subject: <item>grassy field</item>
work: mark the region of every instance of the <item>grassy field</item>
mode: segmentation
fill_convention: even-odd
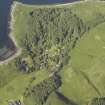
[[[95,28],[88,33],[89,34],[85,36],[87,37],[83,37],[74,50],[76,52],[72,52],[72,66],[75,70],[79,70],[84,72],[99,90],[101,95],[104,96],[104,93],[105,95],[103,88],[104,90],[104,71],[105,67],[104,63],[105,61],[104,57],[105,55],[104,50],[105,52],[104,45],[105,45],[104,38],[105,40],[104,32],[105,34],[104,29],[105,23],[104,23],[100,25]],[[81,63],[80,62],[80,61],[85,61]]]
[[[71,100],[72,100],[78,104],[79,105],[83,105],[87,103],[94,97],[104,97],[105,95],[105,93],[104,88],[105,88],[104,84],[105,78],[104,79],[105,71],[105,58],[104,60],[105,52],[104,54],[105,50],[104,46],[105,44],[104,40],[105,38],[104,31],[105,23],[102,24],[93,29],[83,37],[80,40],[77,44],[75,48],[73,49],[72,53],[71,62],[62,70],[60,74],[62,78],[62,82],[63,82],[61,87],[60,87],[59,91],[66,96]]]
[[[0,97],[1,95],[0,99],[0,103],[3,105],[7,105],[8,100],[12,100],[10,99],[15,100],[20,99],[21,100],[23,96],[23,94],[25,90],[25,87],[26,89],[29,85],[33,85],[37,84],[43,80],[48,76],[48,73],[44,72],[46,71],[42,71],[37,73],[35,73],[37,74],[33,73],[29,75],[25,74],[18,74],[18,76],[14,78],[11,82],[9,80],[9,83],[5,86],[0,89]],[[36,79],[37,80],[33,81],[34,82],[30,84],[30,80],[31,81],[34,76]]]
[[[99,2],[93,2],[89,1],[87,2],[75,4],[71,4],[55,6],[56,5],[48,6],[32,6],[16,3],[16,7],[13,9],[12,14],[13,15],[12,22],[13,27],[12,32],[13,35],[16,40],[19,47],[23,49],[22,51],[24,52],[24,48],[23,44],[22,44],[25,38],[25,34],[29,34],[31,38],[34,32],[35,35],[35,31],[40,31],[40,29],[38,30],[33,30],[38,28],[36,23],[36,28],[34,27],[33,20],[36,22],[35,19],[31,20],[30,19],[29,13],[33,11],[46,9],[44,10],[47,11],[52,8],[56,9],[57,8],[63,9],[63,8],[71,10],[73,14],[72,17],[76,21],[74,25],[72,26],[76,27],[75,24],[77,24],[78,25],[81,21],[77,19],[81,19],[88,28],[89,26],[89,30],[86,30],[81,38],[80,37],[78,41],[76,44],[75,48],[70,51],[68,55],[72,57],[71,58],[68,63],[64,65],[63,69],[58,73],[61,77],[62,84],[60,88],[57,90],[69,100],[73,101],[77,105],[87,105],[89,101],[90,102],[92,98],[96,97],[105,96],[105,90],[104,92],[105,86],[105,81],[104,83],[105,77],[105,28],[105,18],[104,20],[105,14],[105,3]],[[27,87],[30,86],[32,87],[49,77],[49,72],[46,68],[36,72],[29,73],[29,74],[21,72],[16,68],[15,63],[17,58],[13,60],[7,64],[0,65],[0,105],[7,105],[8,100],[16,100],[20,99],[27,105],[31,105],[35,104],[30,100],[32,99],[24,100],[23,94],[24,92]],[[43,105],[66,105],[67,103],[60,99],[54,91],[48,98],[47,102]],[[51,57],[54,53],[59,52],[58,48],[62,46],[61,45],[57,45],[53,44],[53,46],[49,50],[49,54]],[[53,24],[50,21],[50,27],[48,32],[53,35],[50,30],[51,27],[54,32],[55,32],[55,36],[59,35],[60,37],[60,32],[56,33],[56,30],[53,30],[54,28]],[[66,19],[65,16],[69,16],[65,13],[64,15],[62,12],[61,16],[61,20]],[[29,66],[32,62],[29,56],[27,58],[28,60]],[[33,77],[35,77],[35,79],[31,84],[30,80],[31,81]],[[52,65],[52,61],[49,60],[49,64]],[[50,43],[54,43],[53,40],[49,40],[52,41],[47,43]],[[58,17],[56,21],[60,22]],[[27,53],[21,55],[24,57]],[[69,21],[73,24],[71,20]],[[38,14],[37,11],[36,14]],[[64,44],[63,47],[65,47]],[[61,25],[63,24],[58,24]],[[33,33],[28,33],[31,32]]]

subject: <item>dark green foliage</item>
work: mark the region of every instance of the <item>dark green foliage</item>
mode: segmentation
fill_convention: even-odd
[[[42,9],[36,9],[32,11],[31,11],[27,14],[29,19],[28,19],[29,21],[27,22],[28,28],[28,30],[26,30],[26,34],[24,36],[24,41],[22,41],[22,44],[24,48],[24,53],[26,53],[25,57],[22,57],[20,62],[17,58],[16,62],[16,66],[17,66],[19,70],[29,72],[36,71],[45,68],[45,69],[50,71],[54,70],[58,71],[64,64],[68,64],[67,63],[70,58],[70,53],[71,49],[75,46],[76,41],[80,38],[82,34],[85,30],[85,26],[82,21],[82,20],[77,17],[77,16],[73,14],[69,8],[68,9],[60,8],[44,8]],[[26,66],[28,67],[25,67]]]
[[[21,61],[23,60],[20,58],[18,58],[16,62],[16,67],[21,70],[26,71],[28,70],[26,70],[27,68],[26,69],[27,66],[27,65],[25,61]]]
[[[95,98],[91,101],[89,105],[105,105],[105,97],[101,97],[103,98]]]
[[[29,98],[29,97],[33,99],[34,103],[34,105],[43,105],[46,101],[49,95],[54,91],[60,87],[61,85],[60,77],[57,75],[55,74],[51,76],[43,81],[39,84],[35,85],[36,86],[26,88],[26,92],[25,90],[24,96],[25,98]]]
[[[57,91],[56,92],[57,97],[67,105],[77,105],[73,100],[69,99],[61,93]]]

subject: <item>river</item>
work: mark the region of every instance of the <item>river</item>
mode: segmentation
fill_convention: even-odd
[[[9,27],[10,17],[10,10],[11,4],[12,4],[14,0],[0,0],[0,61],[4,61],[5,60],[11,56],[15,53],[16,53],[16,48],[12,41],[9,37],[9,35],[8,37],[10,31]],[[64,3],[78,1],[80,0],[16,0],[26,4],[53,4],[60,3],[58,4]]]

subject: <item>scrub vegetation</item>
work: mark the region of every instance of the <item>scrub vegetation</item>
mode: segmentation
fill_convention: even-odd
[[[11,21],[13,26],[12,33],[17,42],[18,46],[22,49],[22,53],[17,57],[7,64],[0,65],[0,105],[7,105],[7,103],[19,104],[23,105],[88,105],[86,104],[93,105],[100,105],[100,103],[105,104],[104,99],[105,93],[104,89],[105,71],[104,72],[105,66],[104,67],[105,58],[104,60],[105,52],[105,40],[104,42],[105,36],[105,5],[101,2],[96,2],[89,1],[84,3],[61,5],[57,6],[57,5],[36,6],[32,6],[23,4],[16,2],[14,2],[15,8],[13,8],[12,13],[13,16]]]
[[[36,71],[41,69],[45,69],[49,71],[50,72],[56,72],[60,70],[68,61],[70,58],[70,54],[69,54],[71,50],[75,45],[76,41],[80,38],[85,31],[85,26],[81,19],[72,13],[70,9],[56,8],[41,8],[37,9],[34,9],[27,13],[26,13],[28,20],[24,23],[29,24],[24,27],[28,30],[21,34],[23,35],[19,34],[22,36],[21,40],[21,45],[23,46],[24,52],[22,56],[16,59],[16,66],[20,71],[27,72],[27,73],[30,72]]]

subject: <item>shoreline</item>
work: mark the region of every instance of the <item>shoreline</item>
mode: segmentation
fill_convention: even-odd
[[[103,3],[101,2],[105,3],[105,1],[95,1],[85,0],[83,1],[77,1],[68,3],[56,4],[44,4],[40,5],[36,4],[37,5],[33,4],[26,4],[16,1],[15,1],[11,4],[10,11],[10,16],[9,27],[10,31],[8,35],[8,36],[10,39],[10,41],[11,39],[13,43],[16,48],[14,51],[15,52],[11,54],[13,55],[11,55],[5,59],[1,61],[0,60],[0,65],[5,64],[6,64],[10,61],[17,57],[18,56],[22,53],[22,49],[20,48],[19,47],[15,38],[13,35],[13,29],[14,29],[13,25],[15,20],[14,21],[14,16],[13,16],[15,9],[17,5],[22,5],[28,7],[43,7],[41,8],[46,7],[46,8],[49,7],[53,7],[64,6],[68,5],[73,6],[71,5],[79,4],[87,2],[99,2]]]
[[[95,0],[97,1],[87,0],[81,0],[83,1],[79,0],[81,1],[68,2],[64,3],[59,4],[61,3],[51,4],[40,4],[42,5],[38,4],[27,4],[20,2],[16,1],[14,2],[18,5],[22,5],[26,7],[38,7],[42,8],[40,7],[44,8],[45,6],[45,8],[50,7],[54,7],[63,6],[70,5],[70,6],[78,4],[82,4],[88,2],[86,3],[90,2],[94,2],[97,3],[95,2],[101,3],[105,3],[105,1]]]
[[[11,3],[10,12],[10,18],[9,25],[8,26],[10,27],[8,27],[10,31],[8,34],[9,39],[12,41],[15,47],[15,49],[13,51],[12,55],[9,56],[5,59],[1,61],[0,60],[0,65],[4,64],[8,64],[7,63],[15,58],[21,54],[22,50],[23,49],[19,48],[16,40],[13,35],[13,30],[14,18],[13,14],[17,4],[15,1],[12,5]],[[9,52],[8,51],[8,53],[9,53]]]
[[[16,4],[18,4],[28,7],[53,7],[60,6],[71,5],[80,4],[86,2],[92,2],[87,0],[82,1],[80,0],[81,1],[68,2],[62,3],[48,4],[26,4],[21,2],[15,1]]]
[[[12,32],[13,28],[13,26],[15,19],[14,21],[14,16],[13,16],[15,8],[16,8],[16,6],[20,4],[21,5],[32,7],[38,7],[36,6],[41,7],[45,7],[49,6],[47,7],[51,6],[55,6],[53,7],[58,6],[67,5],[79,3],[84,2],[86,1],[78,1],[69,3],[57,4],[50,4],[44,5],[46,4],[42,5],[38,5],[32,4],[34,5],[30,4],[26,4],[16,1],[15,1],[11,4],[10,9],[10,14],[9,12],[10,16],[9,27],[10,31],[8,35],[8,36],[10,39],[10,41],[11,39],[13,43],[16,48],[15,49],[12,54],[3,60],[0,61],[0,65],[6,64],[10,63],[8,62],[12,60],[21,54],[22,53],[22,49],[20,48],[19,47],[16,40],[13,35],[13,30]]]

